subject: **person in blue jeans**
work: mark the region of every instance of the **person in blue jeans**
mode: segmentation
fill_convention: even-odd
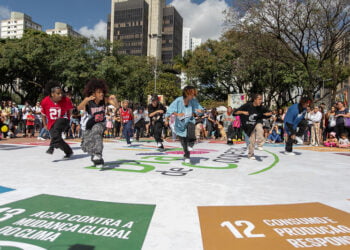
[[[133,136],[133,114],[132,110],[128,107],[129,103],[129,101],[128,100],[124,100],[122,103],[122,106],[119,110],[120,115],[122,122],[123,129],[122,134],[123,132],[123,137],[126,139],[128,147],[129,146],[131,146],[131,142],[130,138],[134,137]]]

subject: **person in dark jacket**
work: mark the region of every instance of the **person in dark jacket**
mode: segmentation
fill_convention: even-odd
[[[299,103],[294,104],[289,107],[284,119],[284,124],[285,132],[287,133],[287,137],[285,149],[285,154],[290,155],[296,155],[293,151],[293,143],[301,143],[304,141],[300,138],[304,133],[304,132],[307,127],[307,122],[304,118],[306,113],[306,108],[310,105],[311,101],[308,97],[302,97]]]

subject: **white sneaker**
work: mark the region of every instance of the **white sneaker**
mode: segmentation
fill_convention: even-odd
[[[189,152],[193,151],[193,147],[188,146],[188,151],[191,151]]]
[[[298,137],[295,138],[297,142],[297,144],[303,145],[304,142],[303,142],[302,138]]]
[[[133,142],[133,138],[130,138],[130,141]]]
[[[162,147],[162,143],[158,142],[157,143],[157,148],[161,148]]]
[[[251,156],[250,158],[248,155],[248,159],[251,160],[256,160],[255,156]]]
[[[126,145],[129,147],[133,146],[132,145],[131,143]]]
[[[190,158],[185,158],[184,161],[184,163],[190,164]]]
[[[290,152],[286,151],[283,153],[286,155],[294,156],[297,155],[293,152]]]
[[[39,137],[40,140],[45,141],[46,141],[46,139],[42,137]]]
[[[263,151],[263,147],[259,146],[256,148],[261,151]]]
[[[65,133],[62,133],[62,139],[66,139],[66,137]]]

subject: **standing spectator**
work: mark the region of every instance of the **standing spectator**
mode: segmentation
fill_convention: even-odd
[[[235,119],[233,123],[233,131],[234,129],[233,136],[233,141],[242,141],[242,134],[241,123],[240,116],[235,116]]]
[[[318,106],[315,106],[313,111],[310,116],[310,120],[312,121],[311,134],[311,145],[316,147],[320,145],[321,140],[320,139],[320,124],[322,120],[322,114],[320,111]]]
[[[70,121],[70,126],[71,134],[72,138],[80,138],[81,135],[80,134],[81,127],[80,125],[81,115],[79,110],[75,107],[72,111],[72,115]]]
[[[12,102],[11,112],[10,114],[11,130],[13,134],[13,137],[16,138],[18,130],[17,129],[19,121],[19,111],[15,102]]]
[[[114,133],[115,131],[114,136],[115,138],[120,137],[121,123],[121,119],[119,110],[115,110],[114,113],[115,114],[114,117]]]
[[[33,109],[32,108],[27,100],[26,102],[25,100],[25,104],[22,108],[22,112],[23,128],[23,133],[24,133],[23,137],[26,137],[27,135],[27,130],[26,126],[27,122],[26,119],[27,121],[27,116],[29,111]]]
[[[29,110],[27,116],[26,123],[27,133],[30,134],[31,139],[33,136],[34,138],[35,128],[35,116],[33,115],[33,111],[31,110]]]
[[[136,141],[138,142],[140,137],[144,137],[145,125],[146,114],[143,107],[138,107],[134,112],[134,128],[136,136]]]
[[[302,97],[299,103],[294,104],[290,106],[286,114],[284,121],[284,126],[285,130],[287,133],[287,137],[285,149],[285,154],[290,155],[296,155],[293,151],[293,144],[297,140],[301,143],[303,142],[301,138],[300,138],[304,133],[305,130],[307,126],[307,122],[304,118],[306,114],[306,109],[310,104],[311,101],[307,98],[306,97]],[[298,130],[296,129],[299,128]]]
[[[216,109],[217,108],[212,108],[208,116],[208,124],[207,122],[208,129],[207,127],[208,134],[208,138],[213,138],[213,139],[218,137],[217,126],[218,126],[217,117],[218,113]]]
[[[232,145],[233,143],[233,123],[235,119],[233,114],[233,110],[231,106],[229,106],[228,105],[227,110],[221,117],[225,131],[227,135],[227,143],[228,145]]]
[[[345,107],[343,102],[339,101],[336,106],[337,107],[336,116],[336,125],[335,129],[337,138],[339,139],[341,135],[341,134],[346,133],[348,137],[350,134],[350,127],[347,127],[345,123],[345,118],[350,118],[350,116],[349,109]]]
[[[311,116],[313,112],[313,110],[309,105],[306,109],[305,119],[307,123],[307,127],[306,125],[303,137],[304,135],[304,142],[310,144],[311,140],[311,135],[312,125],[313,123],[311,119]]]
[[[127,145],[127,146],[131,146],[131,141],[130,139],[133,135],[133,113],[131,109],[130,107],[129,109],[129,102],[128,100],[124,100],[122,103],[122,107],[119,110],[119,111],[121,118],[123,130],[122,133],[123,133],[123,137],[126,139]]]
[[[327,138],[329,133],[331,132],[335,132],[336,120],[336,109],[333,105],[330,110],[326,113],[325,118],[326,129],[325,129],[324,133],[324,137]]]
[[[35,122],[34,126],[36,131],[40,132],[42,127],[42,122],[41,109],[40,102],[37,102],[35,107],[33,107],[33,110],[35,118]]]

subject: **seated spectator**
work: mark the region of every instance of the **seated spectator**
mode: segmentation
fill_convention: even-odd
[[[330,132],[326,141],[323,142],[324,146],[329,147],[336,147],[338,145],[338,141],[336,137],[336,133],[335,132],[331,132],[331,134]]]
[[[277,143],[275,142],[279,143],[283,141],[282,138],[282,130],[277,124],[275,125],[274,125],[268,137],[269,142],[272,143]]]
[[[350,147],[350,143],[346,133],[342,133],[344,134],[341,134],[338,145],[341,148],[346,148]]]

